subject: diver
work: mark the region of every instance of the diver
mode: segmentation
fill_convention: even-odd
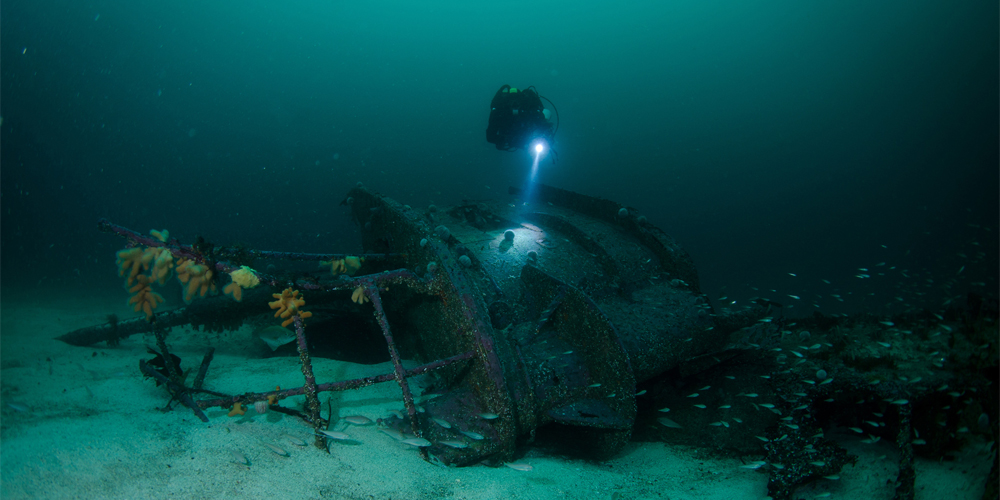
[[[495,145],[498,150],[515,151],[522,148],[526,150],[534,144],[543,148],[550,147],[554,135],[558,128],[558,112],[551,101],[539,95],[533,85],[522,90],[504,84],[496,93],[491,102],[491,108],[486,135],[487,142]],[[541,99],[548,100],[556,114],[556,124],[551,123],[551,112],[543,106]]]

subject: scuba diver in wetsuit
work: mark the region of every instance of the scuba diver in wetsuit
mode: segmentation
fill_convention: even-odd
[[[497,149],[509,151],[520,149],[528,149],[535,141],[544,141],[544,147],[550,147],[554,135],[558,127],[558,111],[556,110],[556,124],[554,125],[549,121],[550,113],[542,104],[541,99],[545,99],[555,108],[551,101],[539,95],[533,86],[521,90],[504,84],[496,93],[492,100],[486,137],[488,143],[495,144]]]

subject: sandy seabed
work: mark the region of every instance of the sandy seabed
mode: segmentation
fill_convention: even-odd
[[[73,347],[53,339],[74,329],[104,322],[108,312],[127,319],[135,315],[124,306],[125,296],[26,301],[22,298],[40,295],[5,291],[0,313],[0,493],[3,499],[41,498],[122,499],[210,498],[383,499],[759,499],[766,498],[767,474],[740,468],[741,460],[712,458],[702,450],[660,442],[632,442],[614,460],[595,462],[555,456],[530,447],[518,461],[534,467],[528,472],[480,465],[461,468],[442,468],[423,461],[416,449],[395,440],[372,425],[356,427],[339,420],[332,429],[347,432],[353,440],[332,443],[329,454],[312,446],[298,447],[287,436],[311,442],[311,429],[301,420],[274,412],[258,414],[251,408],[243,417],[228,417],[226,410],[208,409],[209,423],[202,423],[187,407],[161,412],[168,399],[166,391],[138,373],[138,360],[151,358],[145,347],[156,343],[151,335],[129,337],[116,346]],[[167,341],[186,369],[197,365],[209,346],[217,349],[205,386],[228,394],[302,386],[298,357],[266,357],[267,349],[246,326],[238,331],[215,334],[174,327]],[[795,498],[890,499],[896,473],[895,448],[890,444],[867,445],[850,441],[840,443],[859,457],[856,465],[843,469],[839,480],[816,483],[801,489]],[[992,459],[984,444],[976,444],[950,462],[918,461],[917,499],[980,499]],[[400,392],[395,383],[383,383],[360,390],[323,395],[338,416],[363,415],[374,420],[402,407]],[[324,359],[312,360],[319,383],[392,372],[390,364],[363,365]],[[274,453],[265,443],[276,444],[288,452],[287,458]],[[250,466],[237,463],[232,452],[238,451],[249,459]],[[301,405],[302,398],[289,398],[282,405]]]

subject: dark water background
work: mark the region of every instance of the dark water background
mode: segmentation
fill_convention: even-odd
[[[217,244],[244,242],[262,249],[328,252],[358,250],[358,232],[337,204],[357,181],[414,207],[505,196],[506,187],[523,183],[531,160],[525,154],[500,152],[483,140],[490,100],[499,85],[534,86],[559,107],[558,162],[543,164],[541,182],[634,206],[678,240],[696,260],[704,292],[741,300],[762,294],[805,310],[891,312],[922,304],[936,308],[969,290],[998,291],[998,6],[996,1],[680,2],[178,2],[6,0],[0,18],[0,210],[0,265],[4,294],[52,290],[125,294],[115,273],[114,254],[124,241],[95,231],[100,216],[140,231],[167,228],[185,243],[202,234]],[[872,278],[856,278],[867,267]]]

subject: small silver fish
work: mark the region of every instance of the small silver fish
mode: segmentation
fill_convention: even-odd
[[[354,425],[362,426],[371,424],[373,422],[369,418],[359,415],[348,416],[343,418],[345,421]]]
[[[509,462],[504,464],[506,467],[519,471],[527,472],[533,470],[533,467],[531,465],[524,463],[520,463],[516,462],[512,463]]]
[[[276,454],[281,456],[288,457],[290,456],[288,452],[279,446],[268,442],[264,442],[263,444]]]
[[[458,431],[462,434],[474,440],[483,440],[484,436],[478,433],[471,431]]]
[[[346,440],[351,440],[350,436],[345,433],[341,432],[334,431],[320,430],[319,432],[323,435],[332,439],[341,441]]]
[[[679,429],[684,428],[680,424],[666,417],[661,417],[656,420],[661,424],[666,427]]]
[[[430,419],[440,426],[446,429],[451,429],[452,427],[450,423],[443,419],[437,418]]]
[[[427,447],[431,445],[431,442],[426,439],[418,437],[406,439],[400,441],[400,442],[416,447]]]
[[[244,454],[237,450],[232,450],[231,453],[233,458],[233,462],[242,465],[249,467],[251,463]]]
[[[29,411],[29,408],[27,406],[17,403],[7,403],[7,406],[14,410],[18,412],[24,413]]]
[[[295,446],[304,447],[308,445],[305,440],[289,434],[282,434],[284,438]]]

